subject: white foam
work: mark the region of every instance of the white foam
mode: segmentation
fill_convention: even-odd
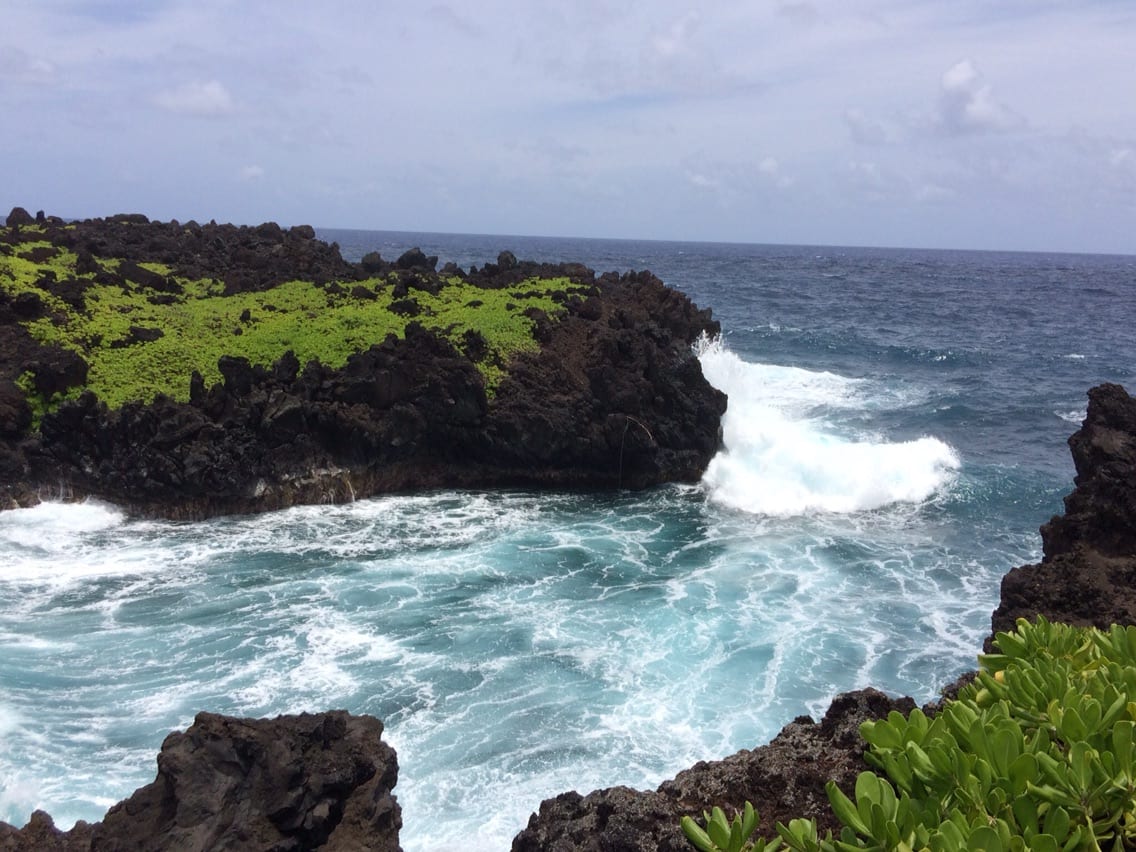
[[[540,516],[542,506],[537,498],[503,498],[496,493],[435,492],[418,495],[385,495],[332,506],[306,505],[247,518],[229,519],[226,523],[228,545],[235,552],[257,549],[293,554],[316,553],[347,557],[395,553],[401,554],[421,548],[459,548],[473,545],[532,522]]]
[[[0,778],[0,814],[6,814],[11,821],[19,827],[26,823],[32,812],[38,806],[42,798],[41,785],[37,779],[28,777],[27,773],[17,769],[7,771]],[[62,824],[57,821],[57,827]],[[65,826],[63,831],[70,827]]]
[[[0,540],[24,547],[40,547],[62,539],[102,531],[121,525],[124,521],[124,514],[115,507],[95,501],[86,501],[78,503],[42,503],[34,507],[9,510],[0,514]]]
[[[0,583],[9,582],[57,587],[99,576],[147,575],[170,567],[161,546],[156,548],[137,533],[147,527],[126,520],[125,515],[115,507],[92,501],[81,503],[44,503],[32,508],[12,510],[0,513]]]
[[[21,719],[19,714],[12,708],[5,704],[0,704],[0,741],[4,740],[21,726]]]
[[[728,349],[720,338],[710,339],[703,337],[696,346],[704,375],[711,384],[731,396],[730,405],[732,410],[735,395],[752,396],[759,391],[763,403],[787,414],[803,416],[822,407],[840,408],[858,405],[857,390],[863,381],[824,371],[812,371],[796,367],[746,362]]]
[[[714,502],[755,514],[789,516],[817,512],[854,512],[874,509],[896,502],[923,502],[945,485],[959,465],[957,454],[945,443],[931,436],[899,443],[843,436],[833,431],[819,416],[825,408],[857,406],[857,380],[795,368],[747,363],[717,341],[700,346],[700,358],[706,379],[729,396],[729,406],[723,421],[724,450],[712,460],[702,480]]]
[[[1080,409],[1073,409],[1065,411],[1055,411],[1054,414],[1062,420],[1076,425],[1080,427],[1087,416],[1087,409],[1082,408]]]
[[[0,646],[36,652],[57,653],[72,650],[77,646],[74,642],[48,639],[32,634],[23,634],[0,630]],[[4,707],[0,704],[0,737],[4,732]]]

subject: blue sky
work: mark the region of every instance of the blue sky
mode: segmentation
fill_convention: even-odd
[[[5,117],[0,204],[73,217],[140,211],[150,217],[384,229],[730,241],[1136,253],[1136,5],[1129,0],[760,0],[732,3],[480,0],[476,3],[151,0],[146,2],[7,0],[0,40],[0,107]]]

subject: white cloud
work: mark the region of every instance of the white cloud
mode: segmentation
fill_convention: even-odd
[[[785,173],[779,161],[775,158],[771,156],[767,156],[758,163],[757,169],[762,178],[780,188],[787,188],[794,183],[793,178]]]
[[[527,4],[519,0],[486,0],[476,8],[450,0],[391,0],[383,5],[383,48],[375,50],[373,2],[343,0],[332,16],[316,3],[218,0],[138,2],[137,15],[106,3],[7,3],[0,35],[0,111],[20,117],[21,133],[9,135],[10,158],[22,164],[0,188],[16,201],[80,216],[131,208],[184,218],[295,219],[325,224],[662,237],[749,238],[760,221],[762,238],[840,243],[1059,246],[1136,250],[1132,200],[1136,186],[1136,111],[1120,108],[1123,92],[1136,91],[1136,17],[1122,0],[1033,2],[772,0],[766,3],[692,4],[687,0],[632,4],[601,0]],[[164,179],[126,183],[115,178],[122,162]],[[972,223],[996,208],[1007,226],[995,235]],[[289,174],[289,193],[256,192],[282,173]],[[1075,230],[1033,212],[1060,208]],[[196,116],[168,133],[173,116]],[[175,171],[161,168],[172,156],[184,164]]]
[[[699,18],[697,12],[691,12],[674,22],[664,32],[655,34],[650,43],[656,55],[663,59],[669,59],[691,53],[691,42],[697,29]]]
[[[716,179],[699,172],[687,173],[687,178],[692,185],[700,189],[715,190],[719,188],[721,182]]]
[[[1021,119],[1010,109],[996,100],[991,86],[971,60],[967,59],[952,66],[942,75],[938,115],[939,127],[949,133],[962,133],[1006,130],[1022,124]]]
[[[887,203],[911,197],[908,180],[893,167],[881,166],[878,162],[854,160],[847,164],[845,172],[848,185],[861,200],[872,203]]]
[[[232,97],[226,88],[217,79],[204,82],[195,81],[161,92],[155,98],[155,103],[162,108],[172,112],[202,116],[219,116],[234,113],[235,107]]]
[[[957,192],[950,188],[933,183],[926,183],[919,187],[916,193],[917,200],[931,203],[945,201],[953,199],[957,196]]]

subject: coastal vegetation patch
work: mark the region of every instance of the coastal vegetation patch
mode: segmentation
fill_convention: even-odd
[[[701,824],[686,816],[681,825],[692,845],[704,852],[786,848],[800,852],[839,852],[843,850],[1003,850],[1007,852],[1129,849],[1136,845],[1136,626],[1114,626],[1108,631],[1052,623],[1041,617],[1033,623],[1020,618],[1015,631],[996,635],[996,653],[980,656],[978,676],[931,718],[919,709],[862,724],[866,761],[876,769],[860,774],[851,797],[830,781],[827,790],[833,812],[843,827],[839,836],[819,837],[815,821],[798,819],[776,826],[778,838],[749,840],[758,820],[750,805],[730,823],[718,808]]]
[[[60,346],[79,355],[88,365],[86,381],[46,398],[35,390],[34,376],[28,372],[17,378],[37,416],[88,389],[113,409],[132,401],[148,403],[161,394],[180,401],[188,401],[191,375],[198,371],[207,386],[222,380],[217,361],[227,354],[268,368],[290,350],[302,365],[315,361],[333,369],[342,367],[349,357],[392,335],[402,338],[413,321],[449,340],[472,360],[484,378],[487,394],[492,397],[516,353],[538,349],[535,316],[555,321],[565,313],[567,299],[587,289],[566,277],[529,277],[507,287],[482,287],[458,274],[441,275],[425,270],[393,270],[360,280],[315,282],[299,278],[249,292],[229,292],[220,278],[183,278],[169,264],[81,255],[43,239],[36,229],[25,228],[24,241],[0,243],[0,289],[13,304],[22,299],[23,315],[18,320],[40,344]]]

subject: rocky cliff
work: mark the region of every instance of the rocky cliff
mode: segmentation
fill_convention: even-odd
[[[29,397],[71,388],[84,366],[37,339],[20,318],[42,317],[59,277],[6,297],[0,354],[17,352],[26,370],[0,387],[0,440],[20,472],[50,470],[72,487],[101,488],[158,511],[173,488],[196,496],[190,510],[249,509],[313,497],[317,486],[375,490],[459,481],[640,484],[692,466],[715,446],[721,398],[697,389],[701,375],[688,350],[694,334],[712,327],[709,317],[647,275],[601,276],[560,267],[563,314],[531,313],[537,348],[516,353],[491,397],[481,370],[486,342],[470,336],[467,351],[439,332],[412,325],[333,368],[281,357],[271,367],[231,358],[218,365],[223,380],[210,386],[196,378],[185,401],[163,398],[113,409],[89,394],[41,414],[43,438],[33,434]],[[333,713],[271,720],[237,720],[203,714],[187,732],[168,737],[160,754],[158,779],[110,811],[103,822],[61,834],[41,812],[21,831],[0,823],[0,850],[396,849],[400,812],[390,793],[396,777],[394,754],[380,741],[381,722]],[[799,717],[767,745],[690,768],[651,792],[613,788],[582,795],[571,791],[543,803],[513,843],[514,852],[590,850],[688,850],[677,823],[682,815],[750,800],[759,808],[764,827],[799,816],[833,828],[823,784],[833,777],[847,789],[864,764],[858,724],[914,704],[866,690],[837,697],[820,723]],[[1078,475],[1063,514],[1042,526],[1044,561],[1009,572],[992,625],[996,631],[1036,615],[1081,624],[1136,623],[1136,401],[1117,385],[1090,390],[1086,420],[1069,441]],[[370,271],[347,266],[300,234],[314,277],[334,282]],[[503,257],[498,266],[466,276],[505,287],[534,280],[534,269]],[[405,284],[398,270],[432,281],[415,256],[391,267],[375,257],[368,262]],[[294,237],[270,230],[255,237],[286,248]],[[271,273],[232,285],[273,288]],[[661,371],[677,379],[669,392],[658,384]],[[252,488],[238,466],[247,464],[258,477]],[[697,438],[680,432],[702,422]],[[656,416],[676,405],[675,420]],[[615,379],[612,364],[631,368]]]
[[[993,616],[994,631],[1009,630],[1018,618],[1031,619],[1041,613],[1051,620],[1100,627],[1136,623],[1136,401],[1119,385],[1105,384],[1089,390],[1089,406],[1082,427],[1068,439],[1076,471],[1074,490],[1065,499],[1065,512],[1042,526],[1043,558],[1042,563],[1011,569],[1002,582],[1000,604]]]
[[[303,502],[341,501],[387,491],[444,487],[514,486],[611,488],[697,480],[719,445],[725,397],[706,382],[691,348],[699,336],[719,331],[712,316],[647,272],[597,275],[579,264],[534,264],[502,252],[497,263],[466,271],[411,250],[392,263],[373,252],[351,265],[307,228],[247,227],[150,222],[139,215],[69,223],[16,210],[0,233],[0,506],[26,504],[46,496],[100,496],[144,514],[181,518],[273,509]]]

